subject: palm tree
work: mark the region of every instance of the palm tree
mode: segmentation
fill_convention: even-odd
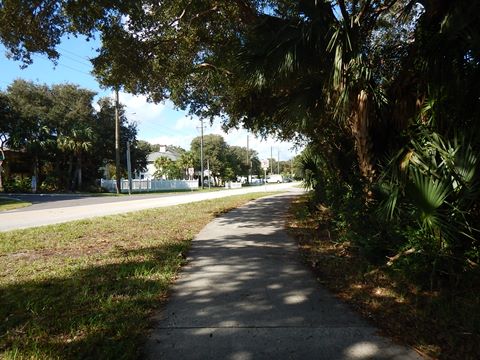
[[[180,164],[180,167],[185,170],[185,174],[187,174],[189,168],[193,168],[195,163],[195,157],[192,151],[187,151],[183,153],[182,153],[179,160]],[[192,180],[193,175],[188,174],[189,178],[189,180]]]
[[[374,20],[381,13],[374,10],[370,2],[360,2],[365,6],[350,6],[348,11],[344,1],[338,1],[342,14],[336,14],[332,4],[325,2],[318,2],[302,9],[304,15],[283,20],[265,15],[259,21],[245,46],[243,55],[244,69],[248,77],[245,81],[250,85],[250,92],[245,94],[242,105],[247,105],[247,126],[252,119],[262,118],[272,130],[284,137],[290,137],[298,133],[307,135],[317,146],[321,144],[327,152],[335,152],[344,151],[338,143],[348,141],[341,138],[350,138],[356,150],[358,168],[361,175],[370,182],[373,178],[374,168],[372,149],[372,139],[370,135],[371,118],[374,113],[371,106],[372,100],[378,99],[369,67],[364,59],[365,45],[372,33]]]
[[[81,124],[77,124],[68,132],[70,133],[60,135],[57,140],[59,148],[70,153],[68,175],[69,176],[71,175],[73,167],[73,161],[76,157],[76,167],[72,182],[72,188],[74,188],[75,182],[79,189],[82,187],[82,154],[91,150],[93,143],[93,130],[88,126]]]

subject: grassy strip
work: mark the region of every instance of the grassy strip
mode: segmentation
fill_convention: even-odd
[[[133,359],[139,357],[142,343],[149,326],[152,313],[168,295],[169,286],[183,263],[193,237],[214,217],[253,199],[267,195],[266,192],[229,197],[184,205],[24,230],[0,233],[0,331],[0,358],[13,359]]]
[[[296,237],[305,260],[315,273],[319,282],[333,292],[341,299],[349,303],[385,333],[400,342],[411,346],[424,356],[443,359],[477,359],[480,352],[480,286],[455,295],[421,289],[399,275],[394,269],[387,266],[377,267],[368,262],[362,254],[360,249],[350,242],[337,242],[331,230],[326,209],[317,209],[312,212],[309,207],[309,198],[305,196],[292,204],[289,231]]]
[[[32,203],[12,198],[2,197],[0,197],[0,211],[12,210],[15,209],[30,206],[31,204]]]

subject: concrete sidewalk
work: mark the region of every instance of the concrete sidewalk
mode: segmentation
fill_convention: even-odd
[[[224,215],[206,226],[194,241],[188,263],[174,287],[171,299],[164,310],[158,315],[158,323],[147,341],[144,358],[158,359],[421,359],[415,352],[376,335],[376,329],[371,327],[326,291],[319,288],[311,273],[301,264],[294,241],[288,237],[283,228],[285,215],[291,195],[286,194],[258,200]]]

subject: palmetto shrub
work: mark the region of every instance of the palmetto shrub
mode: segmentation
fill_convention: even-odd
[[[475,142],[464,135],[456,134],[449,140],[430,129],[425,128],[412,132],[410,142],[391,158],[380,177],[379,186],[383,199],[378,208],[378,214],[396,226],[406,239],[398,251],[408,251],[410,260],[402,259],[404,263],[410,265],[415,264],[415,272],[429,271],[431,287],[436,279],[448,277],[452,282],[457,282],[459,274],[477,266],[479,258],[478,224],[479,176],[478,171],[479,155]]]

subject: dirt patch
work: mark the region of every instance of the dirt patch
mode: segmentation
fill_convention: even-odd
[[[41,259],[52,258],[77,258],[85,256],[89,256],[108,251],[113,247],[111,243],[106,241],[104,242],[99,242],[95,244],[88,244],[72,248],[41,249],[16,252],[4,254],[0,254],[0,258],[4,258],[8,260],[29,260],[33,261]]]

